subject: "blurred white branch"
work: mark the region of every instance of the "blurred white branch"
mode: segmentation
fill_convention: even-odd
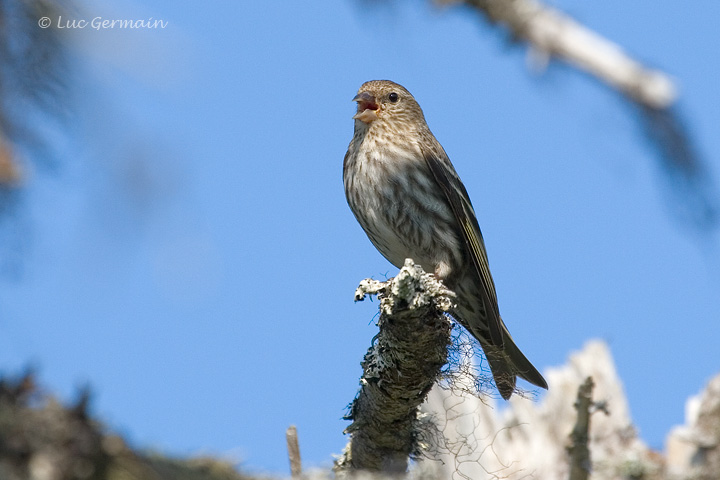
[[[490,22],[501,24],[509,29],[513,37],[526,41],[534,54],[562,60],[588,73],[643,105],[655,109],[663,109],[673,104],[676,98],[676,89],[672,80],[664,73],[644,66],[639,62],[629,57],[619,46],[591,30],[560,11],[549,7],[536,0],[436,0],[439,4],[460,3],[482,12]]]
[[[537,0],[433,0],[436,4],[464,6],[479,14],[489,22],[507,29],[515,41],[528,44],[528,59],[534,67],[544,68],[552,60],[559,60],[601,82],[625,97],[637,113],[649,144],[656,150],[663,174],[669,178],[672,191],[680,194],[671,196],[669,205],[680,220],[705,232],[716,228],[720,222],[720,202],[718,192],[680,114],[677,104],[677,89],[672,79],[665,73],[647,66],[627,54],[620,46],[588,28],[561,11],[550,7]]]

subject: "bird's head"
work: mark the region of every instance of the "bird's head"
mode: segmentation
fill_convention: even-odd
[[[420,107],[412,95],[405,88],[398,84],[387,80],[375,80],[364,83],[360,88],[357,95],[353,99],[357,104],[357,113],[352,117],[368,125],[378,121],[391,123],[398,122],[403,122],[410,124],[417,122],[424,124],[424,116]]]

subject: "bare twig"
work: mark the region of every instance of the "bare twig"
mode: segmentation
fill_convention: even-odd
[[[297,430],[297,429],[293,424],[286,430],[286,436],[291,475],[294,479],[300,477],[302,470],[301,460]]]
[[[570,458],[570,480],[587,480],[591,470],[591,458],[589,448],[589,436],[592,401],[592,392],[594,387],[594,383],[592,377],[588,377],[583,384],[579,386],[575,407],[577,411],[577,421],[570,435],[570,444],[568,451]]]
[[[386,282],[364,280],[356,292],[356,300],[361,300],[367,295],[377,294],[381,299],[378,335],[362,361],[363,373],[360,392],[352,404],[347,419],[354,422],[345,430],[351,437],[343,455],[336,463],[338,473],[360,470],[370,470],[388,473],[400,473],[406,470],[409,457],[420,452],[418,441],[418,408],[440,374],[442,366],[446,363],[451,327],[450,321],[444,313],[451,308],[451,293],[432,277],[408,259],[396,277]]]

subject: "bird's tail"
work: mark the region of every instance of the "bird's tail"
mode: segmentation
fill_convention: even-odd
[[[497,347],[482,342],[483,348],[491,370],[497,388],[503,399],[508,400],[511,396],[515,389],[516,383],[516,374],[512,364],[504,353]]]
[[[503,341],[501,346],[494,341],[487,325],[487,320],[477,313],[484,310],[482,299],[462,290],[465,283],[461,282],[456,287],[456,294],[466,302],[459,302],[452,314],[469,333],[478,340],[486,356],[498,390],[503,398],[508,400],[515,390],[516,377],[519,376],[532,384],[547,390],[547,383],[543,377],[516,345],[502,319],[499,319],[501,334]]]
[[[524,355],[514,342],[506,328],[504,328],[504,345],[502,351],[496,347],[490,347],[485,349],[486,355],[498,389],[504,399],[508,400],[515,388],[515,376],[519,376],[530,383],[538,387],[546,389],[548,388],[547,382],[544,378],[529,360]]]
[[[485,338],[477,337],[485,353],[497,387],[502,397],[506,400],[510,398],[515,389],[517,375],[532,384],[547,390],[548,386],[543,377],[516,345],[503,322],[502,327],[504,340],[502,348],[493,345]]]

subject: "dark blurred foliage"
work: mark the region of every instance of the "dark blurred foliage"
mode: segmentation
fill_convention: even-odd
[[[659,166],[670,187],[668,201],[672,214],[684,224],[702,231],[708,231],[717,229],[719,218],[717,188],[714,184],[706,163],[692,140],[689,128],[681,116],[677,108],[655,109],[639,104],[640,120],[650,145],[655,151]]]
[[[57,29],[57,20],[66,8],[64,2],[39,0],[0,0],[0,131],[5,139],[15,145],[38,147],[45,145],[33,122],[37,114],[59,118],[66,114],[67,80],[66,55],[61,36],[61,30]],[[50,27],[44,28],[39,27],[39,20],[44,17],[50,18]]]
[[[61,32],[57,27],[57,20],[68,7],[65,2],[38,0],[0,0],[0,132],[10,143],[34,149],[40,147],[49,148],[37,132],[37,116],[60,119],[67,114],[67,56]],[[44,28],[39,27],[39,20],[44,17],[50,18],[50,27]]]
[[[230,463],[211,457],[204,457],[183,459],[134,450],[120,436],[110,433],[101,423],[94,419],[90,410],[91,397],[87,389],[79,392],[77,401],[73,405],[65,406],[52,396],[44,392],[38,387],[33,372],[28,372],[15,378],[0,376],[0,480],[31,480],[41,478],[72,480],[248,480],[262,477],[252,477],[241,474]]]
[[[39,167],[56,167],[59,162],[45,131],[53,125],[64,125],[68,116],[68,71],[66,49],[62,40],[61,30],[57,28],[57,18],[67,9],[68,4],[62,0],[0,0],[0,273],[13,275],[18,272],[19,259],[27,244],[27,231],[18,209],[22,203],[25,183],[29,172]],[[51,20],[49,28],[41,28],[38,21],[45,16]]]

